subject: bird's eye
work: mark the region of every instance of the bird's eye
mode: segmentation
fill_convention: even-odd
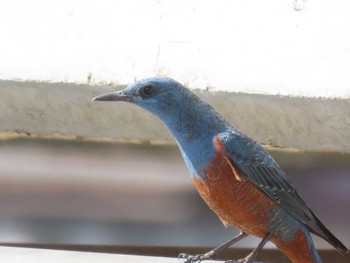
[[[151,96],[154,92],[154,87],[150,85],[146,85],[148,86],[143,87],[141,91],[142,95],[147,96]]]

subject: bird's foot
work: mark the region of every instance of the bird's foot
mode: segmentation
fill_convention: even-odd
[[[178,257],[180,259],[186,259],[184,263],[199,263],[205,260],[209,260],[214,258],[216,253],[214,253],[216,252],[212,250],[204,254],[193,255],[189,255],[184,253],[179,254]]]

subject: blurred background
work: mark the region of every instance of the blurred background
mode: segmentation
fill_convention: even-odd
[[[176,146],[152,145],[136,145],[107,143],[21,139],[0,142],[0,242],[5,243],[77,244],[128,246],[187,246],[210,247],[217,246],[238,232],[234,229],[225,229],[214,213],[204,204],[193,186],[187,170]],[[350,212],[348,208],[350,203],[349,180],[350,156],[345,154],[271,152],[297,187],[300,193],[315,212],[330,229],[346,244],[350,244]],[[254,238],[247,238],[238,243],[237,247],[255,247],[260,240]],[[318,248],[331,248],[324,241],[316,238]]]

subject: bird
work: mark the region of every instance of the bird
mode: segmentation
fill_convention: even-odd
[[[267,242],[271,241],[293,263],[322,263],[313,241],[311,234],[315,234],[328,242],[344,256],[350,252],[345,245],[329,231],[297,192],[296,188],[269,153],[258,143],[231,124],[209,104],[179,82],[167,77],[151,77],[135,83],[122,90],[103,94],[95,97],[92,101],[119,101],[126,102],[136,105],[160,118],[170,130],[176,141],[194,184],[201,197],[216,214],[225,226],[239,229],[240,233],[228,241],[204,254],[192,255],[181,253],[178,258],[184,259],[186,263],[195,263],[215,258],[219,252],[251,234],[262,239],[256,248],[244,258],[225,262],[252,263]]]

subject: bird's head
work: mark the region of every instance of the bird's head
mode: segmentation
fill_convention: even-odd
[[[181,111],[188,100],[197,100],[198,97],[178,82],[169,78],[149,78],[136,83],[123,90],[100,95],[94,98],[93,101],[123,101],[135,104],[147,110],[156,115],[165,121],[166,116],[172,116],[177,115],[174,113]]]
[[[149,111],[159,117],[168,127],[173,134],[180,146],[181,151],[186,163],[192,174],[196,174],[195,169],[201,170],[212,156],[214,151],[213,138],[219,133],[226,130],[229,125],[212,107],[178,82],[169,78],[149,78],[136,83],[123,90],[100,95],[94,98],[93,101],[120,101],[129,102]]]

